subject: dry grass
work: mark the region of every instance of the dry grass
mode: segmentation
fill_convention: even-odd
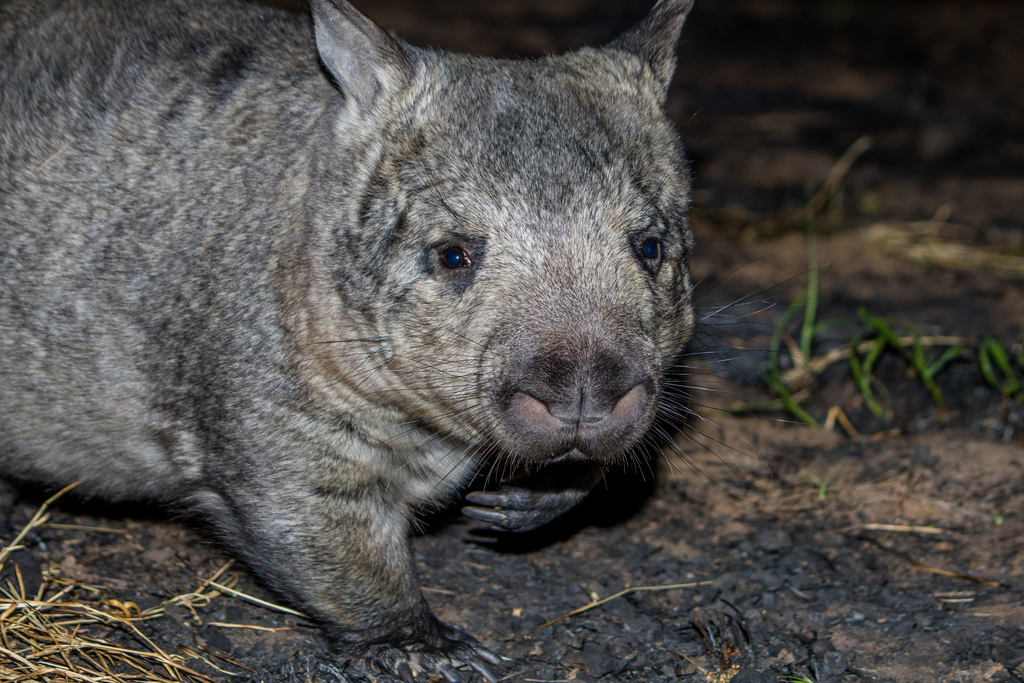
[[[51,504],[73,486],[67,488],[46,501],[19,534],[0,551],[0,571],[6,575],[0,590],[0,683],[33,682],[143,683],[154,682],[214,683],[216,679],[191,667],[188,662],[202,661],[206,670],[230,673],[217,664],[222,658],[179,645],[176,651],[168,651],[149,638],[140,626],[145,622],[161,618],[170,605],[179,605],[190,611],[198,621],[197,610],[223,594],[251,601],[257,600],[233,588],[236,577],[226,574],[230,561],[208,579],[200,580],[195,591],[173,597],[143,611],[133,602],[124,602],[111,598],[104,590],[64,577],[56,566],[43,570],[41,587],[32,595],[27,594],[25,580],[15,554],[25,551],[20,544],[33,529],[46,525]],[[236,628],[260,628],[235,623]],[[264,602],[266,608],[286,610]],[[230,661],[236,673],[241,665]]]
[[[938,220],[903,223],[878,223],[864,229],[864,236],[867,241],[889,255],[921,266],[954,271],[982,271],[1005,278],[1016,279],[1024,278],[1024,257],[1005,253],[997,248],[975,246],[966,242],[962,235],[972,232],[965,227],[947,223],[941,215]]]

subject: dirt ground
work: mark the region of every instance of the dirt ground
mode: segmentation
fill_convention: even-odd
[[[425,590],[437,614],[513,660],[502,673],[511,681],[932,682],[1024,681],[1024,405],[990,387],[982,376],[975,340],[995,334],[1020,354],[1024,321],[1024,5],[1016,0],[860,2],[849,0],[698,0],[680,44],[680,64],[669,105],[694,163],[694,225],[699,244],[692,262],[703,319],[685,382],[696,417],[648,470],[611,473],[605,487],[565,519],[530,536],[473,541],[472,525],[455,510],[434,519],[412,545]],[[27,595],[66,586],[60,601],[90,601],[124,621],[66,622],[114,645],[157,651],[216,681],[385,681],[389,679],[331,654],[317,632],[302,620],[213,589],[208,580],[278,603],[227,557],[187,526],[153,512],[62,503],[30,534],[3,570]],[[827,429],[811,429],[781,409],[726,411],[775,399],[765,380],[773,332],[808,283],[807,205],[815,207],[820,281],[819,318],[833,320],[815,339],[815,356],[847,346],[858,329],[858,309],[891,320],[902,334],[967,338],[967,350],[935,377],[947,407],[941,409],[902,355],[890,350],[877,364],[873,386],[885,414],[869,413],[845,362],[810,377],[799,396],[814,419],[841,418]],[[644,13],[648,3],[602,0],[379,0],[362,5],[375,19],[415,43],[504,56],[526,56],[607,40]],[[45,495],[22,494],[0,528],[0,547],[26,526]],[[140,680],[187,680],[190,675],[156,663]],[[0,643],[11,649],[12,612],[0,606]],[[856,143],[865,150],[840,177],[835,163]],[[630,588],[637,590],[551,624],[576,609]],[[814,200],[832,173],[829,202]],[[18,681],[13,658],[0,681]]]

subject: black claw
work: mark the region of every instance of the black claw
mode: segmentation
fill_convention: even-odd
[[[498,667],[502,666],[503,663],[513,663],[515,660],[511,658],[501,656],[484,648],[479,648],[476,653],[483,659],[493,666]]]
[[[497,511],[474,507],[467,507],[462,510],[465,515],[474,519],[499,526],[503,526],[506,522],[507,518],[505,514]]]
[[[508,496],[502,493],[492,492],[475,491],[467,494],[465,499],[472,503],[489,507],[494,507],[505,506],[508,501]]]
[[[480,662],[471,661],[470,664],[488,683],[497,683],[498,677],[496,673],[489,667],[487,665]],[[482,658],[484,653],[478,653]]]
[[[408,662],[403,661],[396,666],[396,671],[397,673],[404,683],[415,683],[415,678],[412,670]]]
[[[418,683],[427,679],[438,680],[443,677],[444,683],[463,683],[468,679],[476,680],[476,676],[466,666],[470,667],[489,683],[497,683],[498,677],[487,663],[499,666],[500,658],[485,648],[476,640],[463,632],[445,625],[435,619],[427,623],[437,629],[430,640],[372,646],[362,654],[381,671],[390,672],[403,683]],[[418,670],[418,678],[413,669],[414,661]]]
[[[448,683],[463,683],[463,679],[456,671],[445,665],[439,666],[439,671]]]

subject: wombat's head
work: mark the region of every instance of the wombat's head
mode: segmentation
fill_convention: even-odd
[[[342,0],[314,1],[318,48],[343,97],[334,112],[332,142],[323,149],[310,215],[332,242],[328,265],[339,306],[336,335],[365,340],[365,355],[339,351],[334,361],[345,384],[373,402],[395,408],[478,450],[535,464],[579,456],[605,461],[620,457],[647,432],[664,394],[666,373],[691,335],[693,320],[686,256],[692,244],[686,216],[691,192],[679,137],[662,110],[674,65],[674,44],[692,0],[662,0],[643,22],[606,47],[528,61],[507,61],[423,51],[393,39]]]

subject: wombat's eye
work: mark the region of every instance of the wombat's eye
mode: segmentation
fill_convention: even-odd
[[[653,237],[649,237],[642,243],[642,253],[644,258],[650,260],[655,260],[659,258],[660,254],[660,240]]]
[[[471,266],[471,259],[463,248],[456,246],[445,248],[440,254],[440,262],[448,269],[453,269],[467,268]]]

